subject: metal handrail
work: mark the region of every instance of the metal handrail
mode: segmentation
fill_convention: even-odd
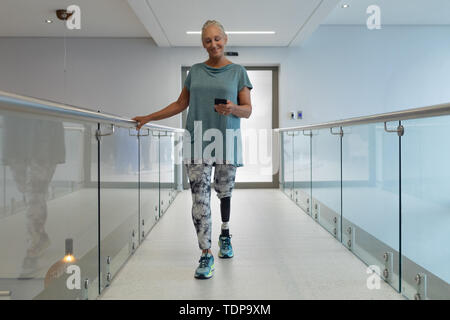
[[[3,91],[0,91],[0,109],[17,112],[25,112],[31,114],[60,117],[65,119],[107,124],[129,128],[135,128],[137,124],[135,121],[117,116],[99,112],[87,109],[51,101],[17,94]],[[184,129],[174,128],[162,125],[146,124],[141,128],[147,128],[151,130],[158,131],[184,132]]]
[[[357,117],[348,119],[303,126],[273,129],[278,132],[288,131],[323,129],[326,128],[341,127],[374,123],[406,120],[422,118],[434,117],[446,115],[450,115],[450,103],[445,103],[426,107],[414,108],[406,110],[372,115],[370,116]]]

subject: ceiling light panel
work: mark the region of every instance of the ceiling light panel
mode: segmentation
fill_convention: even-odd
[[[212,0],[146,0],[160,27],[163,31],[171,46],[202,46],[200,38],[191,36],[201,34],[201,29],[206,20],[216,20],[222,23],[229,37],[227,46],[287,46],[298,34],[309,20],[311,16],[321,4],[322,0],[251,0],[247,1],[237,0],[228,0],[225,7],[222,1]]]

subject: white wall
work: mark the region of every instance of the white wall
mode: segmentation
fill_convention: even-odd
[[[230,57],[233,62],[245,65],[280,65],[280,126],[285,127],[333,120],[410,108],[446,102],[450,102],[450,27],[431,26],[417,27],[412,26],[398,27],[383,26],[383,29],[370,31],[362,26],[322,26],[299,48],[228,47],[228,50],[239,51],[240,57]],[[65,83],[63,70],[64,52],[64,41],[60,38],[0,38],[0,90],[49,99],[92,109],[97,109],[127,117],[149,113],[166,106],[177,99],[181,89],[181,66],[193,64],[207,60],[206,52],[201,46],[193,48],[157,48],[151,39],[95,39],[67,38],[67,70]],[[304,120],[294,121],[288,119],[288,110],[304,110]],[[180,127],[180,115],[157,123]]]
[[[148,114],[166,106],[177,99],[181,91],[181,67],[207,60],[207,53],[203,47],[170,48],[159,48],[149,39],[71,38],[66,39],[66,74],[64,78],[64,38],[0,38],[0,90],[52,100],[91,109],[98,110],[131,118],[136,115]],[[231,60],[236,63],[265,64],[269,61],[276,64],[283,49],[263,49],[265,53],[260,50],[254,49],[239,57]],[[162,120],[155,123],[176,127],[181,127],[181,114],[168,119]],[[258,52],[259,59],[253,59],[251,52]],[[237,50],[230,46],[228,50]]]
[[[450,27],[426,26],[421,27],[407,26],[401,27],[385,26],[380,30],[369,30],[365,27],[343,26],[322,26],[308,39],[303,48],[290,51],[288,59],[290,63],[285,69],[287,74],[284,79],[289,82],[286,86],[283,96],[287,104],[298,101],[305,111],[306,123],[314,123],[425,106],[441,103],[450,102]]]
[[[18,93],[62,102],[74,105],[130,117],[149,113],[160,108],[177,99],[180,87],[180,67],[169,49],[158,48],[148,39],[87,39],[77,38],[67,39],[67,62],[66,83],[64,83],[64,40],[59,38],[1,38],[0,43],[0,90],[10,91]],[[179,127],[179,120],[175,117],[158,123]]]

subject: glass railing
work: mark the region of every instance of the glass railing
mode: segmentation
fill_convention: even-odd
[[[293,132],[293,174],[293,199],[303,210],[309,214],[311,213],[311,166],[311,134],[300,131],[298,132]]]
[[[111,282],[120,269],[140,245],[181,189],[181,164],[177,146],[181,145],[182,130],[148,124],[137,132],[133,121],[101,113],[8,93],[0,91],[0,151],[2,162],[2,185],[0,209],[0,299],[95,299]]]
[[[450,104],[441,105],[307,126],[279,129],[281,145],[281,164],[280,189],[307,214],[367,265],[370,272],[375,272],[386,282],[409,299],[450,299],[450,193],[450,150],[446,145],[450,137]]]

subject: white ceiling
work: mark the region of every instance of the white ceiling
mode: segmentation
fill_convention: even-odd
[[[201,46],[201,35],[187,35],[185,31],[200,31],[204,22],[210,19],[218,20],[223,24],[226,31],[276,31],[275,35],[229,35],[228,46],[297,46],[320,25],[323,20],[335,7],[339,0],[209,0],[127,0],[158,46]]]
[[[71,37],[151,37],[158,46],[174,47],[179,46],[201,46],[200,35],[187,35],[185,31],[200,31],[205,20],[212,19],[220,21],[227,31],[275,31],[276,35],[229,35],[228,46],[297,46],[312,33],[340,0],[181,0],[0,0],[0,36],[15,37],[61,37],[65,35]],[[58,20],[55,15],[56,9],[63,9],[72,4],[78,5],[81,10],[81,30],[68,30],[62,21]],[[49,17],[55,21],[50,24],[44,23]]]
[[[126,0],[0,0],[0,36],[17,37],[63,37],[65,32],[68,37],[149,37],[148,33],[142,24],[131,9]],[[73,4],[79,5],[81,12],[81,30],[68,30],[63,21],[57,19],[56,14],[56,9],[64,9]],[[52,19],[54,22],[50,24],[45,23],[45,19]]]
[[[369,14],[365,13],[369,5],[376,5],[380,6],[381,25],[450,25],[450,0],[341,0],[332,12],[322,24],[337,24],[355,25],[353,24],[365,25]],[[341,8],[342,4],[349,4],[349,8]]]
[[[200,35],[188,35],[185,31],[200,31],[205,20],[212,19],[220,21],[227,31],[276,31],[275,35],[229,35],[228,46],[299,46],[321,24],[365,24],[368,16],[366,10],[369,5],[376,4],[381,7],[381,25],[401,24],[406,25],[450,25],[450,0],[226,0],[48,0],[0,0],[0,37],[61,37],[65,35],[69,37],[135,37],[152,38],[158,46],[166,47],[189,46],[201,46]],[[73,4],[78,5],[81,9],[81,30],[68,30],[63,23],[56,18],[55,11]],[[351,5],[346,9],[340,8],[343,3]],[[45,23],[46,18],[55,20],[50,24]]]

